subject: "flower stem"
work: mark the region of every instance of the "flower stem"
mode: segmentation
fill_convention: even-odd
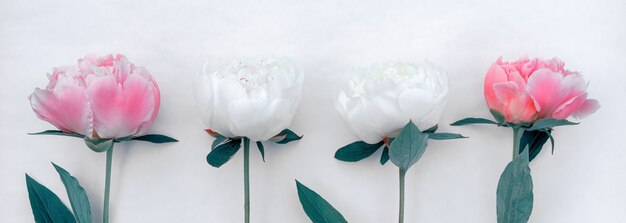
[[[405,179],[406,171],[401,169],[400,168],[399,175],[399,221],[397,222],[402,223],[404,222],[404,203]]]
[[[250,141],[247,137],[243,139],[244,145],[244,193],[245,199],[244,203],[245,215],[245,223],[249,223],[250,221],[250,200],[249,179],[249,153]]]
[[[514,139],[513,155],[512,158],[515,159],[520,152],[521,143],[521,139],[523,134],[525,130],[525,128],[521,127],[513,127]]]
[[[109,213],[109,200],[110,190],[111,172],[111,168],[113,151],[113,147],[112,147],[107,150],[106,161],[106,167],[105,188],[104,196],[103,215],[103,223],[108,223]]]

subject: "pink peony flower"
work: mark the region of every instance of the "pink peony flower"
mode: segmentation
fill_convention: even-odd
[[[78,60],[78,66],[72,66],[57,68],[49,76],[50,81],[45,89],[36,88],[29,98],[33,109],[39,118],[49,122],[64,132],[80,134],[92,138],[118,138],[145,135],[157,116],[160,100],[159,88],[149,72],[144,67],[136,67],[127,60],[125,56],[119,54],[100,57],[87,56]]]
[[[500,57],[490,68],[485,76],[484,93],[488,106],[495,115],[500,115],[507,123],[532,123],[537,120],[549,118],[558,119],[566,119],[571,116],[581,118],[594,112],[599,108],[598,100],[588,99],[586,94],[587,83],[578,72],[566,70],[563,62],[556,58],[548,60],[522,58],[514,62],[503,62]]]

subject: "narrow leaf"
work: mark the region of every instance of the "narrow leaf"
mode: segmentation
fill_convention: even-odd
[[[334,207],[318,194],[314,191],[305,186],[296,180],[298,195],[301,204],[305,212],[310,219],[314,223],[348,223],[345,219]]]
[[[468,138],[460,134],[452,133],[428,133],[428,138],[435,140],[448,140],[453,139]]]
[[[67,136],[80,138],[84,138],[84,136],[79,134],[69,133],[64,132],[59,130],[45,130],[45,131],[34,133],[27,133],[30,135],[54,135]]]
[[[530,174],[528,149],[524,149],[522,153],[509,163],[503,172],[498,183],[497,190],[497,219],[498,223],[526,223],[531,215],[533,204],[533,190],[532,178]]]
[[[264,155],[264,147],[261,141],[257,141],[256,144],[262,156],[263,162],[265,162]]]
[[[114,140],[110,139],[92,139],[88,137],[85,137],[84,140],[87,146],[91,149],[96,152],[104,152],[112,148],[114,144]]]
[[[70,211],[54,193],[47,188],[36,181],[26,174],[26,181],[29,198],[34,217],[35,222],[40,223],[76,223],[74,217]]]
[[[234,154],[238,151],[241,146],[241,139],[231,139],[231,140],[225,143],[218,146],[210,152],[207,156],[207,161],[211,166],[218,167],[218,168],[224,164],[229,160],[231,159]]]
[[[158,143],[158,144],[162,143],[166,143],[177,142],[179,141],[171,137],[165,135],[155,134],[147,134],[149,135],[145,135],[137,137],[132,138],[132,140],[145,141],[153,143]]]
[[[466,119],[462,119],[451,124],[449,125],[455,126],[459,126],[475,124],[489,124],[498,125],[499,123],[488,119],[480,118],[464,118]]]
[[[89,201],[84,188],[80,185],[78,180],[67,172],[66,170],[56,164],[52,163],[57,172],[58,172],[67,192],[73,212],[77,222],[82,223],[92,223],[92,216]]]
[[[537,121],[531,126],[531,127],[527,129],[528,131],[539,130],[547,130],[557,126],[570,125],[577,125],[580,123],[571,122],[565,119],[542,119]]]
[[[335,158],[342,161],[351,162],[355,162],[361,160],[370,156],[384,144],[382,141],[378,143],[374,144],[369,144],[362,141],[356,141],[341,148],[337,150],[335,154]]]
[[[288,143],[292,141],[299,140],[303,137],[298,135],[292,131],[288,129],[286,129],[282,131],[277,135],[269,139],[272,141],[279,144],[284,144]]]
[[[381,155],[380,162],[381,165],[385,165],[386,163],[389,159],[389,148],[386,146],[385,146]]]
[[[414,164],[419,160],[425,151],[427,144],[428,135],[420,131],[415,124],[411,121],[406,125],[398,136],[394,140],[391,144],[389,152],[390,160],[403,171],[406,171]]]

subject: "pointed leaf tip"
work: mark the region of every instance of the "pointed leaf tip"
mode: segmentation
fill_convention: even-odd
[[[449,125],[454,126],[461,126],[475,124],[486,124],[499,125],[499,123],[488,119],[480,118],[466,118],[459,120]]]
[[[369,144],[363,141],[356,141],[338,149],[335,154],[334,157],[339,160],[347,162],[354,162],[359,161],[366,158],[370,156],[380,148],[384,145],[383,141],[375,144]]]
[[[211,166],[219,168],[220,167],[232,158],[233,155],[240,149],[242,140],[240,139],[228,139],[230,140],[218,146],[210,152],[207,156],[206,160]]]
[[[422,133],[413,123],[409,122],[403,129],[400,133],[397,138],[395,138],[391,144],[389,151],[389,156],[391,161],[402,170],[406,171],[414,164],[419,160],[425,151],[427,145],[428,133]]]
[[[59,130],[44,130],[46,131],[31,133],[26,133],[29,135],[53,135],[66,136],[79,138],[83,138],[84,136],[79,134],[71,133],[64,132]]]
[[[257,141],[256,144],[261,154],[263,162],[265,162],[265,158],[264,157],[265,153],[264,151],[264,147],[261,141]]]
[[[25,174],[26,181],[29,199],[35,222],[42,222],[46,223],[59,222],[66,222],[75,223],[76,221],[70,211],[62,202],[57,195],[41,184],[32,178],[27,174]]]
[[[150,134],[141,136],[135,137],[133,137],[132,140],[145,141],[158,144],[165,143],[178,142],[178,140],[168,136],[159,134]]]
[[[298,135],[294,132],[288,129],[285,129],[275,136],[269,139],[269,140],[279,144],[284,144],[288,143],[292,141],[299,140],[303,137],[303,135],[301,136]]]
[[[541,130],[549,130],[557,126],[573,125],[577,125],[580,123],[572,122],[571,122],[565,119],[543,119],[535,121],[531,127],[527,129],[528,131]]]
[[[77,179],[71,175],[66,170],[59,166],[54,163],[52,164],[58,173],[64,185],[70,201],[70,203],[76,219],[79,223],[92,223],[92,215],[88,198],[84,189],[79,183]]]
[[[327,201],[314,191],[302,184],[296,179],[296,183],[299,199],[301,204],[305,212],[310,219],[314,223],[347,223],[344,217]]]
[[[454,139],[469,138],[460,134],[454,133],[428,133],[428,138],[435,140],[449,140]]]

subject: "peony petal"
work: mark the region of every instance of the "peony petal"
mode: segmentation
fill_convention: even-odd
[[[210,104],[212,112],[207,124],[209,128],[227,137],[232,137],[239,136],[241,135],[235,135],[232,131],[232,125],[229,110],[229,104],[233,101],[247,98],[247,93],[240,83],[231,79],[220,79],[216,76],[210,75],[209,77],[210,81],[208,82],[211,86],[205,86],[211,91],[212,99]]]
[[[599,103],[597,100],[593,99],[587,99],[576,111],[571,114],[578,118],[583,118],[593,113],[599,109],[600,107]]]
[[[158,113],[160,105],[160,90],[156,82],[150,74],[146,69],[142,67],[138,67],[135,71],[139,75],[144,78],[148,80],[151,86],[151,89],[154,96],[154,105],[152,114],[150,118],[143,128],[141,128],[140,132],[136,135],[143,135],[147,134],[151,126],[155,121],[158,115]]]
[[[338,102],[336,105],[338,111],[345,123],[358,138],[367,143],[374,144],[380,142],[383,138],[382,134],[377,133],[375,128],[370,122],[375,119],[367,108],[370,102],[361,97],[351,98],[346,97],[344,92],[341,92],[339,96]]]
[[[489,69],[485,77],[484,86],[484,93],[487,104],[489,108],[499,111],[501,113],[505,113],[504,108],[505,110],[505,105],[499,101],[494,88],[494,84],[509,81],[505,71],[495,62]]]
[[[269,123],[269,126],[262,122],[262,114],[264,114],[268,108],[268,103],[264,100],[256,100],[242,99],[240,100],[235,100],[230,103],[227,108],[228,115],[232,124],[230,131],[236,136],[244,136],[249,138],[254,141],[264,141],[260,139],[268,127],[276,123]]]
[[[561,83],[563,80],[563,76],[548,69],[539,69],[532,74],[528,80],[527,89],[528,94],[531,96],[540,109],[539,111],[538,118],[549,118],[557,107],[561,104],[561,98],[559,95],[560,93]]]
[[[586,96],[586,83],[582,77],[577,75],[569,75],[565,76],[561,73],[553,72],[546,69],[541,69],[534,73],[529,80],[528,92],[540,107],[539,118],[550,118],[565,119],[584,103]],[[551,66],[558,66],[555,61]]]
[[[505,109],[499,112],[504,115],[507,122],[514,123],[530,122],[534,121],[535,116],[536,112],[536,108],[532,99],[525,93],[520,91],[520,90],[516,83],[512,82],[503,82],[501,83],[494,84],[494,89],[499,102],[505,105]]]
[[[428,123],[422,123],[423,120],[427,120],[426,118],[434,111],[436,106],[439,101],[435,101],[433,93],[435,92],[417,88],[406,90],[400,94],[398,99],[402,113],[404,118],[403,122],[397,128],[401,129],[407,123],[411,120],[419,127],[424,127],[431,124],[429,120]],[[429,118],[435,118],[434,116]]]
[[[519,86],[514,82],[501,82],[493,85],[493,87],[497,100],[502,104],[507,105],[512,101],[516,99],[520,94]]]
[[[264,133],[260,138],[260,141],[264,141],[278,134],[283,130],[289,127],[294,117],[295,111],[297,107],[297,101],[290,99],[274,99],[271,103],[267,109],[263,116],[262,121],[266,127]]]
[[[29,98],[33,109],[39,118],[49,122],[61,130],[66,132],[77,133],[82,135],[91,136],[92,132],[92,114],[87,97],[83,88],[75,86],[65,86],[62,91],[58,90],[56,94],[48,90],[42,90],[37,88],[33,94]]]
[[[154,93],[155,90],[151,82],[137,75],[130,75],[123,84],[117,82],[114,76],[107,76],[94,80],[88,87],[88,93],[91,99],[94,116],[94,129],[100,138],[114,138],[130,136],[145,132],[151,123],[149,123],[155,110],[155,104],[158,103]]]
[[[376,118],[370,121],[372,126],[374,126],[372,130],[383,136],[390,136],[391,133],[394,133],[403,127],[408,121],[410,117],[407,115],[410,113],[401,112],[401,107],[397,99],[394,98],[387,95],[381,95],[374,97],[371,101],[371,108],[369,108],[370,114]]]

